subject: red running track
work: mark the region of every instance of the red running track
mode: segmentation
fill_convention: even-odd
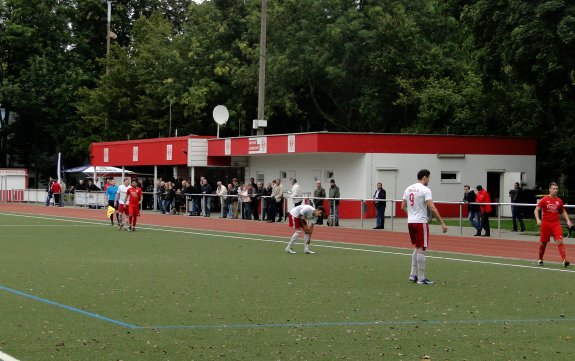
[[[537,259],[538,246],[536,242],[487,238],[441,235],[433,234],[430,239],[430,250],[477,255],[533,260]],[[183,228],[276,236],[288,238],[292,234],[286,223],[270,223],[246,220],[235,220],[215,218],[168,215],[146,212],[138,220],[138,224],[156,225]],[[317,226],[314,231],[314,239],[357,244],[374,245],[403,248],[411,248],[408,232],[399,232],[339,227],[331,227]],[[102,221],[106,219],[106,209],[97,210],[82,208],[60,207],[47,207],[39,205],[12,203],[0,204],[0,212],[8,212],[98,220]],[[545,257],[547,261],[561,262],[559,255],[554,244],[548,247]],[[567,256],[575,254],[575,245],[566,244]]]

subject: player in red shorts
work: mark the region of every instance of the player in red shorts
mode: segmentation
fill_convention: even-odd
[[[415,248],[412,257],[411,271],[408,279],[412,282],[424,285],[435,283],[425,277],[425,252],[428,246],[428,240],[429,232],[427,210],[428,208],[441,224],[443,233],[447,232],[447,227],[441,217],[432,200],[432,195],[431,191],[427,186],[430,179],[430,172],[426,169],[422,169],[417,173],[418,182],[408,187],[404,193],[401,209],[408,214],[408,228],[412,244]]]
[[[547,245],[552,235],[557,245],[562,261],[563,266],[566,267],[570,264],[566,259],[565,245],[563,243],[563,232],[558,215],[561,214],[565,220],[568,227],[572,226],[570,219],[563,205],[563,201],[557,196],[558,191],[558,187],[557,183],[553,182],[549,186],[549,195],[542,198],[537,205],[534,212],[535,218],[540,228],[539,258],[538,265],[543,267],[543,257]],[[540,219],[539,214],[540,209],[542,212],[542,219]]]
[[[309,249],[314,226],[318,218],[323,217],[325,210],[321,205],[316,209],[309,205],[300,205],[291,209],[288,216],[289,220],[289,226],[295,230],[286,248],[286,253],[293,254],[297,253],[292,248],[303,230],[304,234],[304,254],[312,254],[316,253]]]
[[[117,192],[116,197],[116,208],[118,211],[119,220],[118,218],[118,231],[125,227],[127,231],[129,226],[128,220],[129,215],[128,204],[123,202],[126,202],[126,197],[127,191],[130,187],[130,178],[124,178],[124,184],[120,185]]]
[[[136,229],[137,218],[140,214],[140,206],[142,202],[143,198],[143,194],[142,190],[138,185],[137,180],[133,179],[131,187],[127,191],[125,201],[124,203],[128,203],[129,223],[129,231],[135,231]]]

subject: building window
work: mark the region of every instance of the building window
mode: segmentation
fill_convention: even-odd
[[[265,175],[263,171],[257,171],[256,173],[256,177],[255,182],[260,183],[258,182],[264,183]]]
[[[521,177],[521,185],[523,186],[527,185],[527,179],[526,172],[521,172],[520,179]]]
[[[441,183],[460,183],[459,171],[442,171],[441,174]]]

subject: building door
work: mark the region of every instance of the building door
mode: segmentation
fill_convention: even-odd
[[[397,197],[396,184],[397,170],[377,170],[377,182],[381,182],[383,187],[386,192],[386,198],[389,200],[396,200],[399,198]],[[395,216],[395,211],[396,207],[392,206],[392,202],[387,202],[385,214],[386,217]],[[375,183],[373,186],[372,193],[375,192]]]
[[[501,186],[503,178],[504,173],[500,172],[487,172],[487,181],[486,188],[491,198],[492,203],[499,202],[503,199],[501,196]],[[497,216],[498,210],[496,206],[493,206],[493,216]]]

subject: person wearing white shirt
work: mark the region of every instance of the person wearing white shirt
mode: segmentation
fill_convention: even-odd
[[[290,240],[286,248],[286,253],[293,254],[297,253],[292,248],[295,243],[301,234],[303,229],[304,235],[304,250],[305,254],[315,254],[309,248],[314,225],[319,217],[322,217],[326,210],[321,206],[316,209],[309,205],[300,205],[293,208],[289,213],[289,224],[290,228],[294,228],[295,231]]]
[[[221,214],[220,218],[226,218],[227,212],[227,207],[226,203],[227,195],[227,187],[223,185],[221,181],[217,181],[216,195],[220,197],[219,198],[221,206]]]
[[[296,207],[302,204],[301,192],[301,188],[296,179],[294,177],[291,181],[292,186],[291,193],[291,197],[293,201],[294,205],[294,207]]]
[[[409,280],[423,285],[427,285],[435,283],[425,277],[425,252],[428,246],[429,227],[428,223],[427,208],[434,215],[441,225],[443,233],[447,232],[447,227],[440,215],[433,202],[431,190],[427,186],[430,179],[430,171],[426,169],[422,169],[417,173],[418,182],[410,186],[405,190],[402,202],[401,209],[408,214],[408,228],[411,242],[415,249],[412,256],[411,270]]]
[[[130,187],[130,178],[124,178],[124,184],[119,186],[117,191],[115,200],[117,205],[116,209],[118,210],[119,219],[118,220],[118,230],[122,229],[124,226],[129,227],[128,220],[129,222],[128,215],[128,211],[129,213],[128,206],[129,200],[130,199],[126,200],[126,196],[127,192]]]

